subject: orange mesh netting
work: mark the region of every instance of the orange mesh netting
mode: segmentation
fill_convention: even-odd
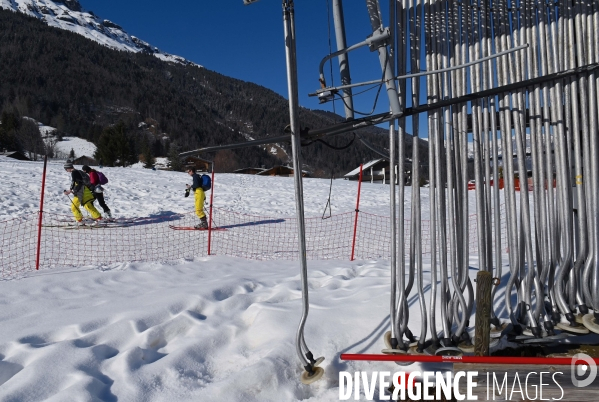
[[[208,231],[190,230],[173,230],[170,226],[191,227],[199,222],[194,213],[162,215],[140,218],[118,220],[105,226],[74,228],[72,216],[44,213],[42,225],[40,248],[40,268],[104,265],[132,261],[163,261],[204,256],[208,255]],[[212,226],[219,229],[211,232],[211,254],[262,260],[299,260],[297,233],[297,219],[247,215],[213,207]],[[17,277],[28,271],[35,270],[39,214],[0,222],[0,275],[4,280]],[[313,260],[324,260],[328,259],[349,260],[351,256],[355,212],[336,214],[326,220],[319,217],[305,219],[307,258]],[[361,211],[358,219],[355,243],[355,259],[390,259],[390,218]],[[422,220],[422,255],[430,259],[431,249],[430,220]],[[478,253],[476,215],[471,215],[469,221],[469,254],[473,255]],[[406,220],[404,227],[406,256],[409,252],[410,238],[410,222]],[[502,228],[502,246],[505,247],[505,228]]]

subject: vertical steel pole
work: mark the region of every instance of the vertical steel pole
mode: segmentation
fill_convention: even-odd
[[[342,0],[333,0],[333,14],[337,47],[337,50],[345,49],[347,47],[346,42],[346,36],[344,22]],[[349,65],[349,56],[346,52],[337,57],[338,58],[341,81],[341,85],[347,85],[351,84],[350,70]],[[352,92],[351,88],[343,89],[343,99],[346,119],[353,119],[354,116]]]
[[[311,374],[313,368],[306,355],[312,356],[304,340],[304,327],[307,319],[309,308],[305,230],[303,196],[303,192],[300,155],[301,150],[300,137],[298,92],[297,83],[297,67],[293,0],[282,0],[283,12],[286,58],[289,101],[290,122],[292,141],[292,153],[294,176],[296,211],[298,226],[298,236],[302,292],[303,310],[296,336],[296,351],[306,370]]]
[[[350,261],[353,261],[354,259],[355,243],[356,239],[357,225],[359,210],[359,204],[361,188],[362,176],[363,172],[362,170],[363,166],[361,163],[360,168],[360,170],[358,184],[358,192],[355,213],[354,232],[353,236],[351,257]]]
[[[208,241],[208,255],[211,255],[211,244],[212,222],[212,216],[213,206],[214,184],[214,161],[212,164],[211,185],[211,195],[210,199],[209,216],[209,220]]]
[[[36,266],[36,270],[39,270],[39,266],[41,249],[41,235],[42,229],[43,211],[44,197],[45,183],[47,163],[47,154],[44,157],[44,163],[43,170],[41,191],[40,204],[39,216],[38,225],[38,238],[37,245]]]
[[[395,79],[386,46],[382,43],[378,47],[378,51],[381,68],[382,68],[388,97],[390,104],[390,108],[393,114],[397,114],[401,112],[397,90],[395,84]],[[382,19],[378,0],[368,0],[366,1],[373,32],[381,31],[383,30]]]

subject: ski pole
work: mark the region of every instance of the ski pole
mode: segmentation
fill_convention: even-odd
[[[67,190],[65,190],[64,189],[63,194],[67,196],[73,205],[78,211],[81,215],[82,215],[81,211],[78,206],[74,203],[73,199],[71,199],[71,197],[67,194],[66,193]]]

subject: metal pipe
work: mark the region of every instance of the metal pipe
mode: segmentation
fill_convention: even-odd
[[[290,121],[292,144],[292,155],[294,174],[295,197],[298,228],[298,241],[300,264],[300,273],[302,288],[302,314],[296,336],[296,351],[304,366],[310,366],[309,362],[305,355],[309,350],[306,346],[303,333],[309,310],[309,303],[307,269],[304,212],[300,152],[299,102],[297,88],[297,68],[295,34],[294,11],[293,0],[283,0],[283,13],[286,57]]]
[[[333,14],[337,47],[338,49],[342,49],[346,48],[346,37],[344,19],[342,0],[333,0]],[[339,55],[338,59],[340,72],[341,81],[342,85],[351,85],[351,79],[349,59],[348,53],[344,53]],[[343,100],[345,111],[346,120],[354,119],[352,91],[350,87],[343,90],[344,91]]]

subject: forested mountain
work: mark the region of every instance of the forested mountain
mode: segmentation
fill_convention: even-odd
[[[240,142],[250,138],[261,138],[281,135],[289,120],[288,105],[286,99],[270,90],[258,85],[227,77],[199,66],[163,61],[149,54],[118,51],[100,45],[76,34],[48,26],[39,20],[19,13],[0,10],[0,105],[2,112],[31,117],[62,132],[83,137],[97,144],[104,130],[119,124],[130,139],[132,155],[141,155],[149,144],[156,154],[166,155],[174,143],[180,152],[206,146]],[[316,176],[345,173],[362,162],[379,157],[356,140],[352,146],[343,151],[335,151],[318,142],[302,148],[303,161]],[[272,146],[248,148],[220,153],[220,159],[229,161],[228,170],[238,167],[285,164],[290,153],[290,144],[281,144],[275,156]],[[301,108],[300,121],[302,127],[318,128],[333,124],[335,117]],[[382,149],[388,146],[387,136],[376,133],[383,130],[373,128],[366,136],[372,144]],[[331,143],[338,146],[348,143],[353,135],[346,134],[329,139]],[[149,120],[156,123],[155,131],[148,131],[142,123]],[[200,155],[208,160],[217,157],[213,154]]]

